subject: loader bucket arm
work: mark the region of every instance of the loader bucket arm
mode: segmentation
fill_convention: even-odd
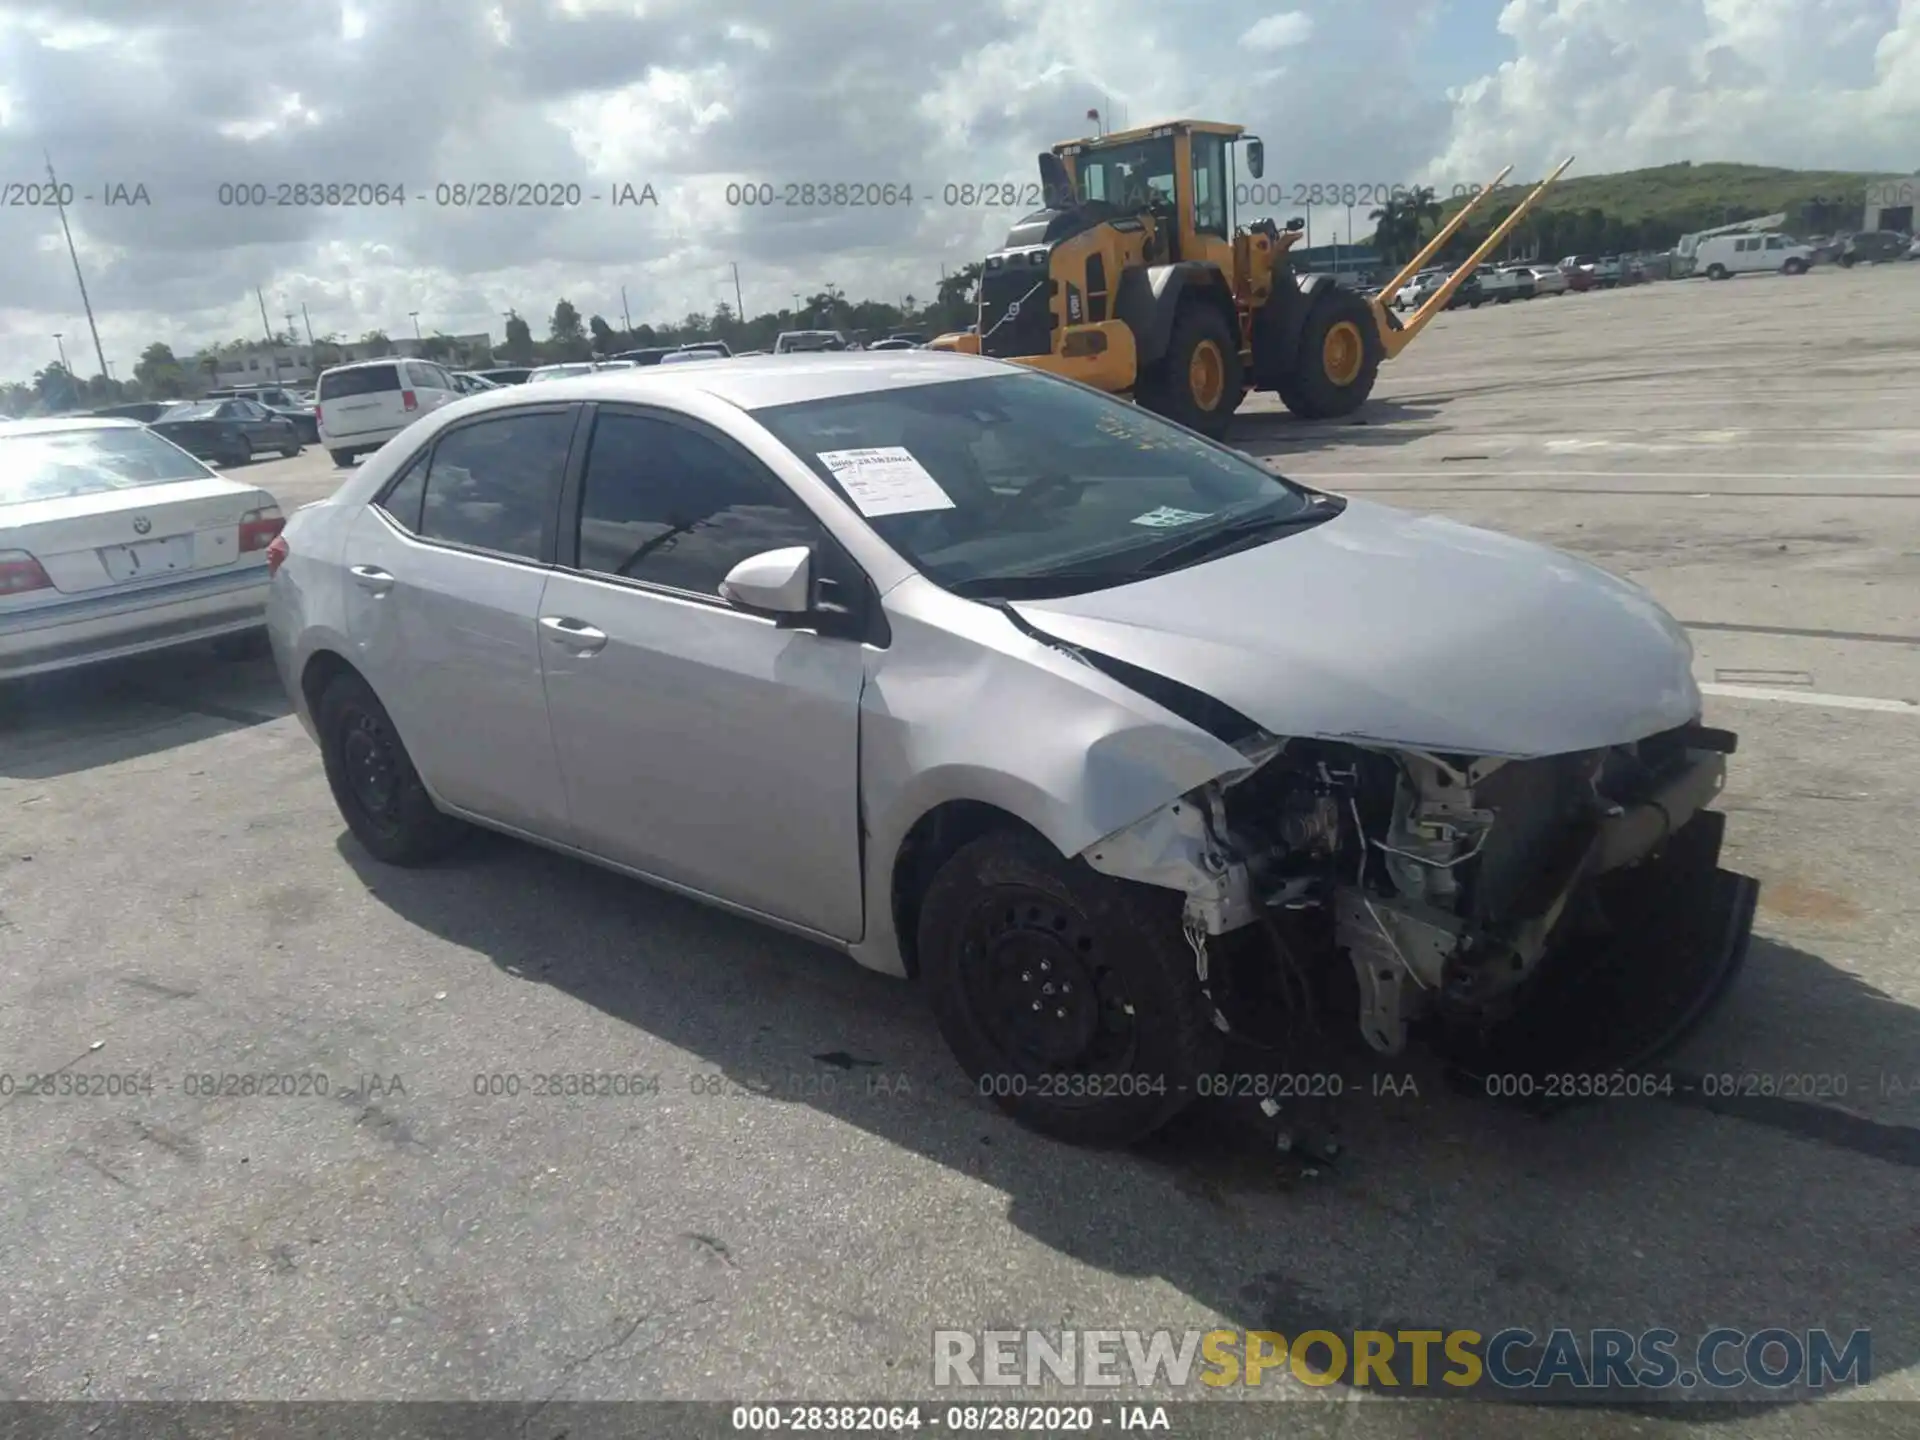
[[[1465,205],[1441,231],[1370,301],[1386,358],[1398,357],[1435,315],[1443,311],[1461,285],[1518,224],[1553,183],[1574,161],[1570,155],[1515,208],[1481,245],[1410,318],[1397,324],[1390,319],[1387,306],[1401,287],[1459,230],[1474,209],[1496,189],[1513,167],[1506,167],[1489,185]]]

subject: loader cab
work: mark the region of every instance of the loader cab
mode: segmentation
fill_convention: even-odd
[[[1237,143],[1245,137],[1243,127],[1200,121],[1178,121],[1153,127],[1056,145],[1053,152],[1066,166],[1077,202],[1109,204],[1125,214],[1150,214],[1160,237],[1152,263],[1191,261],[1217,265],[1224,273],[1233,274],[1234,199]],[[1262,142],[1246,136],[1248,170],[1257,178],[1263,167]]]

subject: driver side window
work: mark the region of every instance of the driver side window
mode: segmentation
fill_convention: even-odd
[[[820,526],[779,481],[748,456],[695,429],[647,415],[602,411],[596,419],[582,483],[578,567],[584,571],[630,579],[708,597],[717,597],[721,582],[738,562],[768,550],[816,543]]]

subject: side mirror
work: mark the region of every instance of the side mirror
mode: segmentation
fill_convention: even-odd
[[[774,618],[806,616],[813,608],[812,585],[812,550],[806,546],[795,546],[763,552],[743,560],[730,571],[718,589],[722,598],[746,612]]]
[[[1295,217],[1288,222],[1286,228],[1288,232],[1298,233],[1304,229],[1305,221],[1302,217]]]
[[[1246,152],[1246,159],[1249,172],[1254,179],[1261,179],[1264,171],[1264,144],[1259,138],[1252,138],[1247,141]]]

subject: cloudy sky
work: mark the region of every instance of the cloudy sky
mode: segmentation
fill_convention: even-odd
[[[1182,115],[1242,122],[1266,139],[1268,181],[1453,185],[1484,180],[1510,161],[1528,177],[1573,151],[1581,174],[1691,158],[1910,172],[1920,166],[1920,0],[1229,0],[1178,6],[1147,0],[361,0],[0,0],[0,378],[24,379],[53,357],[56,331],[83,374],[97,370],[57,212],[29,205],[49,154],[78,197],[69,213],[108,362],[125,377],[146,342],[163,338],[183,355],[202,343],[261,332],[257,285],[278,328],[304,305],[316,334],[425,330],[498,332],[510,307],[543,324],[559,296],[620,324],[622,285],[633,320],[671,320],[733,298],[733,264],[753,314],[835,284],[853,298],[930,297],[942,270],[980,256],[1012,217],[1003,209],[965,206],[948,186],[1033,179],[1035,152],[1086,129],[1090,105],[1132,125]],[[857,209],[729,206],[728,184],[911,184],[913,203]],[[406,204],[366,209],[222,205],[222,185],[402,187]],[[446,185],[579,186],[579,207],[476,209],[436,203]],[[144,186],[149,204],[107,205],[115,186]],[[1314,217],[1316,240],[1346,224],[1342,211]]]

